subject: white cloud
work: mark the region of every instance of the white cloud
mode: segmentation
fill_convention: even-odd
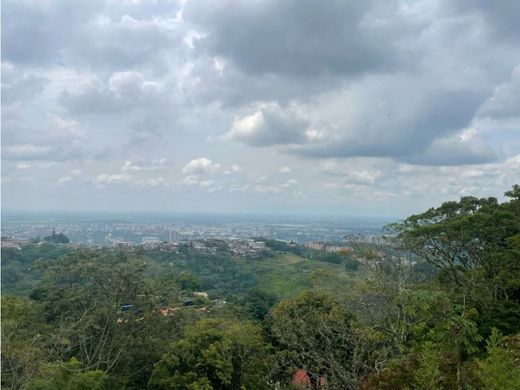
[[[185,165],[182,171],[183,174],[188,175],[196,175],[210,174],[215,173],[219,171],[221,167],[219,163],[214,163],[208,158],[201,157],[201,158],[194,159]]]
[[[305,131],[307,126],[306,120],[302,113],[298,112],[297,107],[295,106],[283,108],[276,103],[259,103],[258,111],[244,116],[235,118],[231,127],[231,130],[224,135],[222,139],[230,139],[244,143],[249,145],[262,147],[276,145],[298,144],[306,141]]]
[[[239,165],[233,164],[227,168],[223,173],[226,175],[230,175],[236,173],[241,173],[242,171],[242,170]]]
[[[83,173],[80,169],[74,169],[68,172],[70,173],[66,176],[60,177],[57,181],[58,184],[63,184],[71,182],[81,182]]]
[[[187,185],[189,186],[198,185],[200,181],[200,178],[196,175],[188,175],[190,176],[186,176],[182,181],[182,183]]]
[[[147,179],[141,182],[138,184],[144,187],[156,187],[166,185],[166,180],[162,177],[157,177],[153,178]]]
[[[94,181],[97,185],[101,186],[106,185],[119,184],[128,183],[133,178],[128,174],[124,173],[122,174],[101,174],[96,177]]]
[[[26,163],[17,163],[16,165],[16,169],[21,170],[27,170],[31,168],[31,165]]]
[[[121,169],[124,171],[147,171],[158,170],[163,169],[166,163],[167,163],[167,159],[163,158],[153,159],[151,161],[147,162],[143,160],[138,162],[134,162],[129,160],[124,163]]]

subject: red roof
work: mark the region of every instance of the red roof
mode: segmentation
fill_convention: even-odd
[[[300,369],[295,372],[295,373],[293,377],[292,384],[299,387],[306,388],[310,387],[311,385],[311,380],[306,370]],[[319,377],[319,381],[318,383],[320,387],[322,386],[326,386],[327,382],[326,377],[322,376]]]
[[[309,377],[306,371],[302,369],[296,371],[293,378],[293,384],[298,385],[311,385],[311,382]]]

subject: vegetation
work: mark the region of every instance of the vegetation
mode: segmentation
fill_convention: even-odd
[[[56,234],[54,233],[50,236],[48,236],[44,237],[43,241],[49,242],[57,244],[68,244],[70,241],[68,237],[64,234],[62,233]]]
[[[276,254],[256,259],[237,259],[216,241],[214,254],[197,252],[187,244],[176,253],[153,250],[128,252],[74,249],[54,242],[27,245],[21,250],[2,249],[2,388],[22,389],[261,389],[265,388],[390,389],[520,389],[520,186],[514,186],[503,203],[494,198],[463,197],[386,227],[390,237],[382,243],[358,245],[352,253],[338,255],[339,263],[321,258],[299,246],[265,241]]]

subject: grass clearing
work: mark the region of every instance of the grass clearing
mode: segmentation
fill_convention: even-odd
[[[267,292],[275,294],[282,298],[291,297],[312,287],[312,277],[314,272],[319,270],[333,277],[347,273],[345,273],[343,264],[335,264],[306,259],[293,254],[280,254],[273,257],[253,260],[240,258],[234,259],[238,264],[249,272],[253,273],[259,280],[258,288]]]

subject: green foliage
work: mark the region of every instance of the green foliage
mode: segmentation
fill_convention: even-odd
[[[520,269],[518,262],[520,255],[520,243],[518,239],[520,232],[520,199],[516,196],[519,186],[515,186],[512,191],[506,192],[512,199],[501,204],[494,198],[484,198],[464,197],[458,202],[453,201],[444,203],[438,208],[433,208],[421,214],[411,216],[404,221],[390,226],[406,249],[434,265],[440,269],[438,277],[445,290],[449,291],[458,304],[473,307],[481,314],[478,321],[485,334],[494,326],[508,333],[517,332],[520,328],[520,300],[509,297],[520,297]]]
[[[488,340],[486,349],[488,354],[486,358],[478,361],[478,366],[480,370],[479,375],[483,385],[486,390],[520,389],[520,361],[511,350],[506,347],[504,336],[494,327]]]
[[[176,279],[176,283],[179,285],[182,290],[187,291],[195,291],[200,289],[201,287],[201,283],[199,278],[195,275],[189,272],[185,271],[179,274]]]
[[[248,292],[244,297],[241,303],[255,320],[263,320],[273,306],[277,301],[277,297],[274,295],[264,291],[257,289],[253,289]]]
[[[415,373],[415,379],[419,389],[424,390],[440,390],[444,388],[441,385],[442,380],[441,365],[443,359],[439,347],[431,342],[427,342],[423,344],[418,360],[419,366]]]
[[[1,328],[2,344],[2,374],[1,376],[3,388],[18,388],[22,387],[35,376],[42,364],[46,362],[47,356],[45,349],[46,341],[42,335],[48,331],[48,327],[41,322],[41,314],[34,303],[25,298],[2,296],[1,304],[2,312],[2,324]]]
[[[25,245],[21,250],[2,249],[2,291],[27,297],[2,296],[2,388],[55,389],[144,389],[256,389],[292,386],[294,372],[301,369],[308,373],[313,388],[319,388],[319,380],[326,380],[329,389],[520,389],[520,186],[514,186],[503,204],[492,198],[463,197],[459,202],[449,202],[390,226],[397,235],[377,244],[357,244],[352,257],[313,251],[288,243],[264,240],[273,251],[266,257],[254,259],[234,258],[221,240],[208,243],[214,253],[203,253],[188,245],[180,245],[178,252],[142,249],[131,254],[108,250],[80,250],[49,242]],[[209,292],[211,299],[198,297],[195,305],[183,307],[179,299],[198,290]]]
[[[348,271],[357,271],[361,265],[359,261],[356,260],[349,257],[344,258],[345,268]]]
[[[228,252],[219,249],[215,255],[198,252],[188,245],[180,245],[179,253],[168,253],[157,251],[148,251],[146,255],[161,265],[165,271],[180,276],[184,272],[196,276],[200,283],[196,288],[221,297],[226,297],[232,294],[241,293],[245,292],[253,288],[257,281],[254,275],[246,270],[237,262],[232,257]]]
[[[50,358],[61,360],[76,357],[84,367],[114,373],[124,371],[126,376],[131,375],[133,380],[139,380],[137,373],[145,372],[151,368],[150,359],[157,359],[165,342],[154,335],[166,336],[162,332],[163,327],[170,327],[169,334],[175,335],[172,322],[158,312],[161,307],[173,305],[177,302],[177,291],[159,281],[155,282],[145,277],[146,264],[140,258],[130,258],[121,253],[113,254],[103,252],[79,251],[52,262],[41,262],[39,266],[44,276],[41,284],[31,295],[44,314],[43,319],[53,329],[49,336],[51,340],[60,340],[48,350]],[[122,310],[124,305],[131,305],[129,310]]]
[[[54,234],[50,236],[44,237],[44,241],[56,244],[66,244],[70,243],[70,241],[68,237],[64,234],[62,233],[58,233],[60,234]]]
[[[4,293],[15,295],[28,295],[32,289],[36,286],[41,275],[34,267],[35,261],[39,259],[46,261],[58,258],[68,253],[72,252],[73,249],[65,246],[60,246],[49,243],[42,243],[37,245],[32,244],[24,245],[20,251],[12,248],[1,248],[1,261],[2,271],[1,275],[2,291]]]
[[[287,378],[298,369],[305,369],[313,381],[318,381],[319,377],[326,375],[329,383],[333,386],[339,388],[353,388],[362,369],[358,364],[360,346],[362,342],[355,328],[353,315],[330,295],[309,292],[292,299],[280,303],[271,311],[270,326],[271,338],[276,349],[279,374],[281,378]]]
[[[268,348],[261,336],[259,328],[251,323],[215,318],[202,320],[186,331],[185,335],[180,340],[173,342],[169,350],[155,366],[149,385],[151,389],[239,389],[245,388],[258,389],[267,388],[268,373],[267,369]]]
[[[77,359],[73,358],[69,361],[64,363],[56,363],[43,367],[38,378],[31,381],[26,388],[29,390],[53,390],[57,389],[70,390],[100,390],[107,389],[107,373],[99,370],[91,371],[83,371],[80,364]]]

